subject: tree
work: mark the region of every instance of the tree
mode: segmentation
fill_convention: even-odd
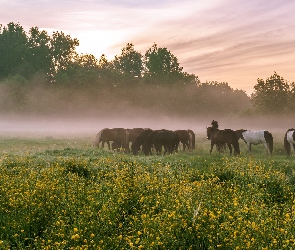
[[[27,48],[27,38],[26,33],[21,25],[17,23],[10,22],[7,26],[0,30],[0,79],[14,74],[22,74],[24,65],[26,64]]]
[[[52,58],[50,54],[50,37],[45,30],[41,31],[40,31],[38,27],[33,27],[29,30],[28,45],[28,61],[35,72],[42,71],[48,74],[53,65],[52,64]]]
[[[114,68],[116,70],[120,73],[130,78],[139,77],[137,78],[141,77],[143,68],[142,55],[138,52],[134,50],[134,45],[131,43],[127,43],[127,45],[123,48],[120,56],[116,56],[113,62]]]
[[[168,82],[180,80],[184,80],[185,73],[183,72],[183,68],[179,66],[178,59],[166,48],[158,48],[156,43],[152,47],[147,50],[144,57],[145,67],[146,67],[145,72],[145,78],[151,78],[154,80],[158,80],[164,82]]]
[[[78,46],[79,42],[76,38],[72,39],[70,35],[66,35],[62,32],[60,32],[56,31],[55,33],[54,31],[50,42],[50,52],[53,64],[53,68],[51,70],[51,74],[53,75],[57,72],[59,71],[64,72],[69,64],[74,61],[74,60],[77,55],[76,50],[76,46]]]
[[[254,87],[254,93],[250,96],[254,106],[260,111],[266,113],[285,113],[288,109],[289,100],[290,92],[290,86],[288,82],[284,78],[280,76],[275,72],[273,73],[275,74],[269,77],[265,80],[258,78],[257,83]]]

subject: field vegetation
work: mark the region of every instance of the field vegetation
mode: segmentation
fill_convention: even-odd
[[[209,144],[204,135],[196,135],[196,149],[192,152],[181,152],[171,155],[136,156],[92,147],[92,138],[27,138],[2,136],[0,142],[0,249],[291,249],[295,247],[295,231],[294,227],[295,211],[295,165],[293,157],[287,157],[283,149],[282,134],[277,134],[273,157],[266,157],[263,146],[252,146],[253,156],[249,157],[245,145],[241,142],[241,156],[230,157],[228,150],[224,155],[215,151],[209,156]]]

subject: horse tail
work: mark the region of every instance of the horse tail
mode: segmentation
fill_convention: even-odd
[[[266,135],[266,136],[268,139],[267,143],[269,147],[270,154],[272,155],[273,151],[273,137],[271,133],[267,131],[265,131]]]
[[[100,131],[97,135],[94,142],[93,141],[93,146],[99,147],[99,143],[101,142],[102,135],[105,129],[104,129]]]
[[[286,151],[288,156],[290,156],[291,146],[287,139],[287,134],[289,130],[285,133],[284,140],[284,147]]]

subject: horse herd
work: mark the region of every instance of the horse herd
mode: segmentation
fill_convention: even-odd
[[[185,130],[175,130],[175,131],[163,129],[159,130],[153,130],[149,128],[135,128],[131,129],[119,128],[105,128],[98,133],[93,144],[95,146],[99,147],[101,142],[101,147],[103,147],[106,142],[108,144],[108,148],[114,150],[124,150],[126,153],[131,151],[136,156],[140,150],[146,155],[151,155],[153,147],[157,154],[161,154],[162,148],[164,148],[164,154],[167,153],[171,154],[178,151],[180,145],[182,145],[184,151],[186,148],[191,151],[191,150],[195,149],[195,135],[193,131],[189,129]],[[236,130],[228,129],[220,130],[217,121],[213,120],[211,123],[212,126],[206,128],[207,132],[207,139],[211,141],[210,155],[215,145],[218,152],[226,151],[226,145],[229,149],[231,155],[233,146],[235,156],[240,154],[239,139],[241,139],[247,144],[250,155],[252,154],[251,149],[251,145],[264,144],[267,156],[269,152],[272,156],[273,150],[273,136],[269,131],[263,130],[255,131],[242,129]],[[295,155],[295,129],[292,128],[287,130],[284,137],[284,147],[288,156],[290,156],[292,147]]]
[[[170,154],[177,150],[180,142],[183,146],[183,150],[188,149],[190,150],[195,149],[195,133],[191,130],[177,130],[175,131],[163,129],[159,130],[153,130],[149,128],[135,128],[131,129],[117,128],[105,128],[98,133],[93,144],[95,146],[99,147],[100,143],[103,148],[105,143],[107,143],[109,149],[116,150],[122,149],[126,152],[132,151],[135,156],[141,150],[146,155],[152,154],[152,148],[154,148],[157,154],[161,154],[162,148],[164,148],[165,152]],[[129,147],[131,142],[131,148]]]

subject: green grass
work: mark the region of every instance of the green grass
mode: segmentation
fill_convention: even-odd
[[[209,141],[202,137],[197,137],[196,151],[163,156],[137,156],[93,148],[91,138],[24,138],[2,137],[0,143],[0,249],[229,249],[290,249],[295,247],[294,229],[295,211],[295,158],[286,156],[278,139],[275,145],[275,154],[271,157],[266,157],[263,146],[253,146],[253,156],[249,157],[247,150],[241,146],[241,156],[231,158],[228,151],[224,154],[218,154],[215,149],[209,156]]]

